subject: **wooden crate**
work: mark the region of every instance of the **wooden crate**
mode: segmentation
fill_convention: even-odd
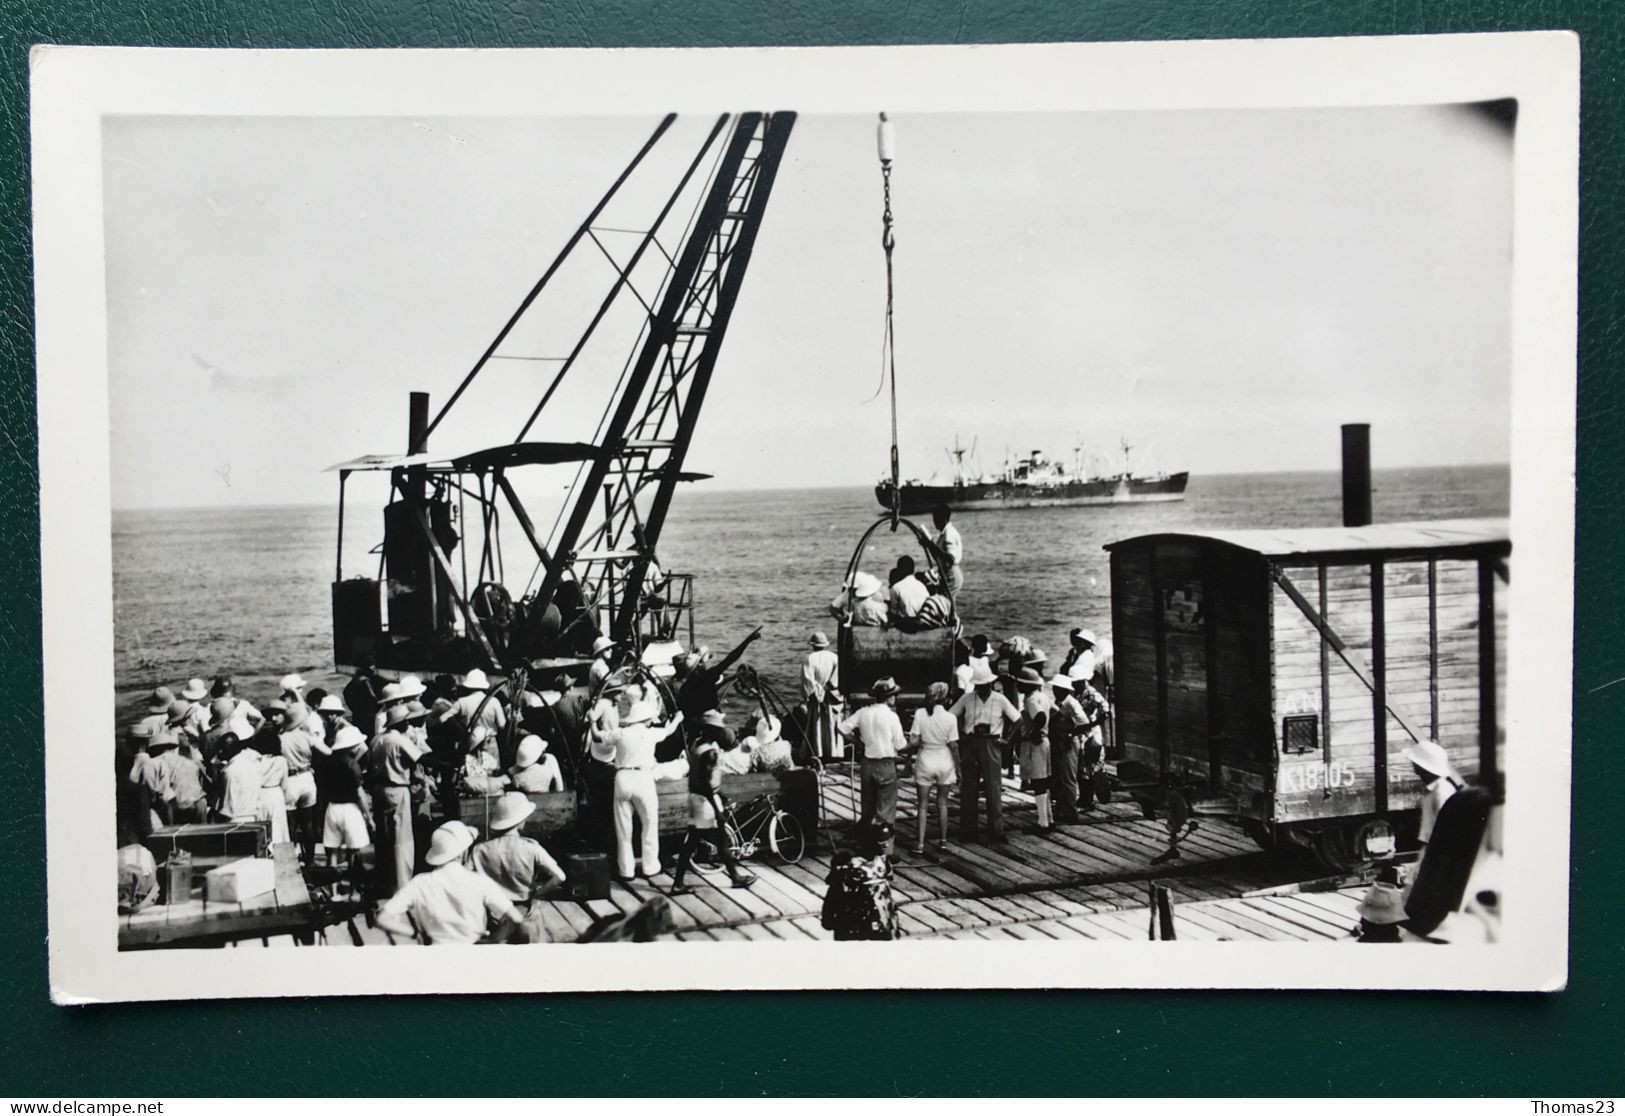
[[[244,858],[266,856],[269,843],[269,823],[257,822],[194,823],[156,828],[143,842],[158,863],[162,864],[172,852],[179,850],[190,853],[196,865],[217,865]]]

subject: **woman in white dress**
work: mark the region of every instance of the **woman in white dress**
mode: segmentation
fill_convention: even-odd
[[[291,839],[290,834],[285,787],[289,777],[288,761],[281,754],[267,755],[262,753],[261,764],[261,798],[257,815],[260,820],[270,823],[270,844],[288,843]]]

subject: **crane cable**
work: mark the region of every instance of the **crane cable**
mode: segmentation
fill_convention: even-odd
[[[882,368],[884,377],[890,380],[891,428],[890,463],[892,492],[890,523],[891,530],[895,532],[901,519],[901,504],[895,364],[893,255],[895,240],[891,195],[891,176],[895,145],[893,128],[885,112],[880,112],[877,130],[877,146],[883,181],[882,246],[885,254],[886,278],[885,326],[883,336]]]

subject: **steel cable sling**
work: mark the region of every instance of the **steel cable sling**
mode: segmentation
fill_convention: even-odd
[[[899,448],[895,367],[894,305],[894,270],[893,257],[895,238],[891,194],[891,176],[895,145],[894,130],[886,114],[881,112],[877,129],[877,149],[881,166],[883,185],[882,245],[885,257],[886,293],[882,359],[883,376],[890,380],[891,430],[890,463],[892,487],[891,514],[891,530],[896,531],[901,515]]]

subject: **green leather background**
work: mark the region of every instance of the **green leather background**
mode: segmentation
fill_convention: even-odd
[[[6,910],[0,928],[0,1094],[46,1097],[367,1093],[988,1093],[1608,1096],[1622,1091],[1621,798],[1625,685],[1605,686],[1624,674],[1625,609],[1612,577],[1621,544],[1622,462],[1619,271],[1625,228],[1619,193],[1625,131],[1619,76],[1625,23],[1609,3],[1556,0],[1050,0],[948,5],[850,0],[771,5],[740,0],[351,0],[0,0],[0,526],[8,553],[0,572],[0,868]],[[1147,993],[601,995],[250,1002],[58,1009],[46,995],[35,435],[25,53],[34,42],[216,47],[591,46],[981,42],[1377,34],[1573,27],[1582,34],[1584,82],[1572,971],[1569,991],[1553,996]]]

